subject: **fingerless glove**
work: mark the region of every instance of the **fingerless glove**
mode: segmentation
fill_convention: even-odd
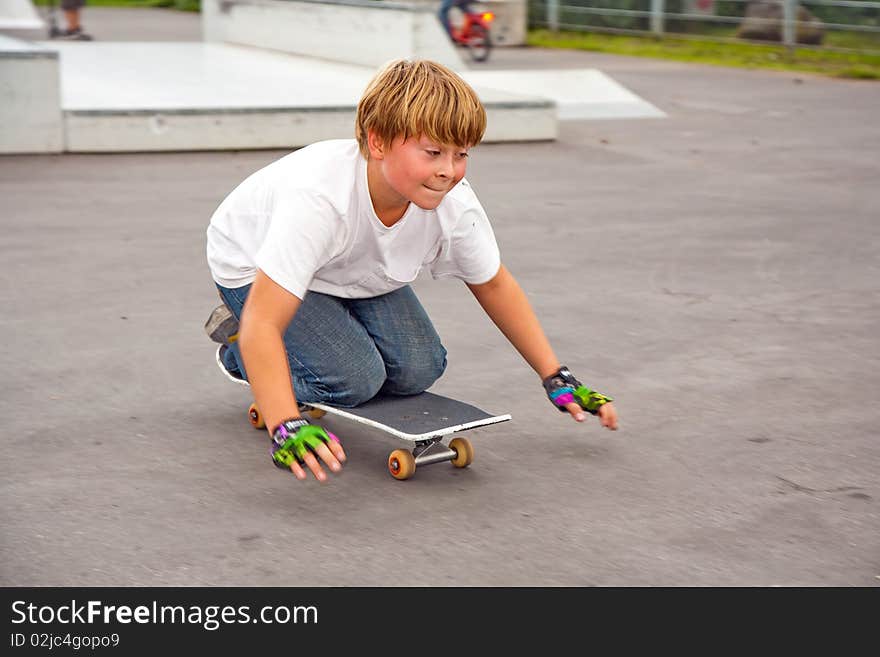
[[[279,468],[288,469],[294,460],[300,465],[304,465],[304,457],[308,451],[314,452],[322,443],[327,444],[332,440],[339,442],[336,437],[319,426],[311,425],[305,418],[291,418],[280,424],[273,433],[271,443],[270,454],[274,464]]]
[[[565,405],[572,402],[578,403],[582,409],[594,415],[598,413],[599,408],[606,403],[613,401],[613,399],[590,389],[579,382],[564,364],[558,371],[544,379],[542,383],[549,399],[562,412],[567,412]]]

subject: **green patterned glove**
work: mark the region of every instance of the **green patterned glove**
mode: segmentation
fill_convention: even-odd
[[[339,443],[338,437],[318,426],[312,425],[302,417],[285,421],[273,432],[272,443],[270,451],[273,462],[277,467],[288,470],[295,460],[300,466],[304,465],[304,457],[310,450],[314,453],[321,444],[327,444],[332,440]]]

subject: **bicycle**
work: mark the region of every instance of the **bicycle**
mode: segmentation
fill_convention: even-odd
[[[477,12],[465,11],[463,15],[463,21],[459,27],[451,26],[451,36],[454,43],[466,48],[472,60],[482,63],[488,59],[492,46],[490,35],[490,25],[496,16],[491,12]]]

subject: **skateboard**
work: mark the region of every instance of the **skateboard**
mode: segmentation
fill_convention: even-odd
[[[387,463],[389,472],[395,479],[406,480],[414,475],[417,467],[447,461],[457,468],[465,468],[473,462],[474,451],[470,441],[462,436],[453,437],[446,446],[441,440],[448,435],[510,420],[512,415],[493,415],[475,406],[437,394],[425,392],[405,397],[380,395],[357,407],[344,409],[318,403],[305,405],[305,414],[316,420],[327,414],[337,416],[346,420],[376,428],[397,438],[414,444],[413,449],[396,449],[389,455]],[[248,408],[248,418],[253,428],[264,429],[265,424],[255,403]]]
[[[511,414],[493,415],[477,407],[455,399],[427,392],[410,396],[388,396],[380,395],[355,408],[339,408],[320,403],[301,404],[304,413],[312,419],[318,419],[328,414],[378,429],[397,438],[415,444],[411,449],[397,449],[390,453],[387,463],[389,472],[395,479],[404,480],[413,476],[417,467],[447,461],[457,468],[465,468],[473,462],[474,451],[469,439],[459,435],[444,445],[442,441],[447,435],[511,420]],[[256,429],[266,429],[265,422],[256,404],[252,402],[247,413],[249,423]],[[216,363],[226,378],[240,386],[251,387],[246,380],[232,376],[221,363],[222,346],[216,353]]]

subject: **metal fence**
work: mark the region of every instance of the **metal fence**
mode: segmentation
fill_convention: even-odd
[[[873,0],[529,0],[529,27],[543,27],[552,30],[595,31],[616,33],[670,35],[717,40],[783,44],[793,47],[815,47],[880,54],[880,2]]]

